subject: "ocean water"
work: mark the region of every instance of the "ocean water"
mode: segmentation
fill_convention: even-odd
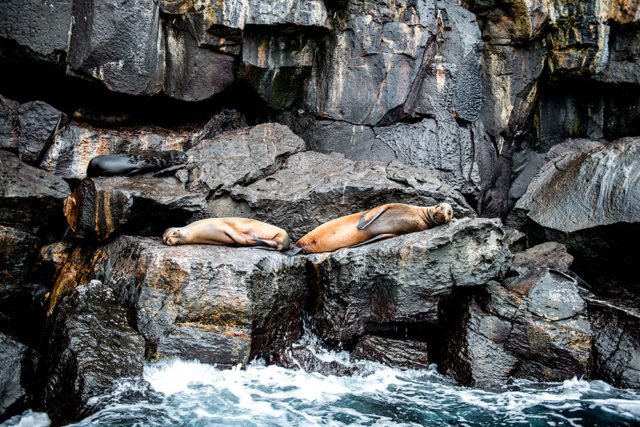
[[[360,373],[345,377],[329,376],[254,362],[247,367],[224,370],[194,361],[168,360],[146,365],[143,379],[121,380],[110,394],[93,399],[91,403],[103,409],[72,426],[409,426],[582,426],[601,425],[624,426],[640,425],[640,391],[616,389],[603,382],[574,379],[558,383],[543,383],[517,380],[497,390],[487,391],[459,386],[436,372],[435,367],[425,370],[393,369],[373,362],[349,362],[347,353],[326,353],[323,357],[357,365]],[[6,422],[6,426],[49,426],[47,414],[29,412]]]

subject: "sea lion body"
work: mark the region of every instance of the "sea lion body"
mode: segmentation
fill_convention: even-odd
[[[108,176],[115,176],[132,175],[162,170],[174,166],[186,163],[188,156],[184,152],[176,150],[161,151],[155,150],[146,150],[132,153],[99,155],[91,159],[87,168],[87,177]]]
[[[341,248],[355,246],[404,234],[421,231],[449,222],[453,217],[452,207],[446,203],[442,203],[429,207],[424,207],[398,203],[392,203],[379,206],[370,210],[349,215],[332,220],[319,226],[301,238],[294,246],[300,249],[303,254],[334,251]]]
[[[259,246],[279,250],[288,250],[290,244],[287,232],[279,227],[256,220],[245,218],[209,218],[193,222],[185,227],[176,227],[167,229],[163,235],[163,242],[168,245],[195,244],[206,244],[232,246]]]

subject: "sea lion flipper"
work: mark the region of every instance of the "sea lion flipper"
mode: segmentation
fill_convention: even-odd
[[[379,207],[372,209],[362,214],[357,225],[357,229],[362,230],[370,225],[388,209],[388,205],[384,205]]]
[[[353,248],[365,245],[379,241],[399,236],[396,234],[391,234],[387,233],[389,234],[381,234],[374,237],[368,240],[355,245],[349,247]]]

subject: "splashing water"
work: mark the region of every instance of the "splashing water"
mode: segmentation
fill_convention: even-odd
[[[539,383],[518,380],[496,391],[485,391],[457,386],[437,373],[433,367],[428,370],[400,370],[369,362],[357,362],[360,372],[352,377],[328,376],[253,362],[245,369],[220,370],[212,366],[184,360],[172,360],[147,365],[144,372],[146,383],[141,381],[123,381],[111,395],[95,399],[94,403],[104,408],[74,426],[142,425],[147,426],[273,426],[292,425],[305,426],[328,425],[409,426],[455,424],[472,426],[497,425],[634,425],[640,422],[640,392],[616,389],[602,382],[573,379],[562,383]]]
[[[353,376],[335,376],[265,365],[258,360],[243,368],[224,370],[194,361],[170,360],[145,365],[143,379],[121,380],[110,394],[91,399],[90,404],[99,411],[72,426],[301,426],[411,426],[434,425],[495,426],[519,426],[638,425],[640,421],[640,391],[616,389],[603,382],[574,379],[558,383],[541,383],[517,380],[502,388],[490,391],[461,387],[437,373],[434,366],[426,370],[395,369],[371,362],[350,362],[348,352],[328,352],[312,337],[306,337],[305,346],[325,361],[332,361],[359,368]],[[47,414],[30,413],[6,421],[5,426],[49,426]]]

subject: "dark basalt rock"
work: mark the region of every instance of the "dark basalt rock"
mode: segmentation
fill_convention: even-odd
[[[89,125],[73,122],[55,135],[54,141],[41,162],[40,167],[56,175],[66,178],[81,179],[85,178],[88,165],[92,158],[101,155],[135,152],[145,150],[157,150],[161,151],[176,150],[185,150],[191,143],[193,136],[192,132],[184,131],[173,131],[152,127],[144,127],[113,129],[98,128]]]
[[[489,186],[497,158],[495,149],[480,122],[474,125],[460,124],[452,120],[425,119],[412,123],[397,123],[382,127],[356,125],[338,121],[301,119],[296,117],[283,115],[280,120],[290,124],[305,140],[309,149],[325,153],[337,152],[344,154],[350,160],[370,160],[384,162],[396,161],[403,164],[434,172],[455,189],[476,198]]]
[[[37,254],[38,244],[38,240],[31,234],[10,227],[0,226],[0,302],[10,294],[21,286],[31,271]]]
[[[129,3],[127,8],[121,8],[116,0],[107,0],[96,3],[92,2],[80,2],[73,5],[73,28],[70,34],[67,62],[70,72],[92,77],[104,83],[110,90],[137,95],[152,95],[161,91],[164,80],[165,66],[165,37],[160,25],[160,16],[158,4],[152,0],[136,0]]]
[[[529,186],[527,191],[517,204],[507,223],[527,231],[533,242],[548,240],[557,240],[567,245],[570,254],[576,258],[572,268],[592,285],[604,291],[619,283],[638,293],[637,283],[632,265],[640,256],[640,251],[636,243],[640,235],[640,138],[626,138],[584,152],[557,157],[545,164]],[[606,274],[602,268],[602,264],[607,266]]]
[[[0,419],[21,411],[25,409],[25,405],[28,398],[27,393],[21,379],[23,362],[28,352],[26,346],[1,332],[0,334]]]
[[[214,139],[202,140],[193,148],[187,152],[190,159],[187,187],[190,191],[205,193],[210,197],[228,192],[234,184],[248,185],[276,172],[282,165],[287,157],[304,149],[304,142],[285,126],[274,123],[268,123],[253,127],[235,130],[218,135]]]
[[[18,123],[17,125],[19,103],[15,101],[0,96],[0,148],[5,149],[17,149],[18,145]]]
[[[515,256],[512,268],[517,275],[506,280],[501,284],[495,283],[486,287],[485,293],[457,300],[445,312],[449,316],[456,317],[455,307],[465,307],[454,322],[446,352],[444,370],[462,384],[480,387],[490,387],[504,384],[510,377],[544,381],[555,381],[568,379],[574,376],[591,376],[593,365],[592,347],[594,340],[594,334],[587,311],[587,306],[575,279],[564,273],[546,267],[566,266],[568,260],[566,252],[555,244],[536,247]]]
[[[324,339],[333,342],[351,342],[371,330],[394,324],[437,324],[440,320],[439,308],[442,301],[456,289],[476,286],[480,287],[493,280],[499,279],[508,264],[510,253],[504,241],[504,234],[500,222],[495,220],[465,218],[446,225],[355,248],[342,249],[330,254],[321,254],[308,256],[313,268],[311,276],[315,305],[312,309],[310,324],[315,332]]]
[[[108,392],[118,378],[142,376],[145,340],[128,324],[126,309],[118,305],[111,290],[97,280],[76,288],[77,294],[67,296],[58,304],[48,320],[48,332],[43,364],[45,386],[42,392],[42,401],[47,413],[55,424],[63,424],[77,419],[82,413],[90,398]]]
[[[63,118],[64,114],[51,106],[41,101],[35,101],[20,105],[18,111],[19,115],[18,122],[19,135],[18,144],[18,151],[20,159],[31,164],[37,164],[44,155],[56,132]]]
[[[268,359],[300,338],[302,334],[301,315],[307,295],[305,257],[289,257],[280,253],[253,248],[236,248],[205,245],[165,246],[158,240],[123,236],[107,246],[107,261],[104,267],[104,283],[112,288],[133,314],[138,329],[146,340],[147,356],[153,358],[173,356],[229,367],[246,363],[255,357],[264,357]],[[103,267],[98,267],[93,269],[98,274]]]
[[[37,169],[22,162],[16,156],[0,149],[0,224],[16,228],[35,235],[51,239],[61,236],[66,227],[62,211],[63,200],[69,195],[69,186],[64,180],[45,171]]]
[[[351,358],[376,361],[384,364],[388,366],[409,368],[416,369],[427,369],[429,366],[428,347],[426,342],[385,338],[377,336],[364,336],[359,340],[351,354]]]
[[[184,185],[174,177],[140,177],[129,177],[87,178],[78,184],[64,203],[64,214],[71,229],[76,236],[95,241],[104,241],[119,233],[128,233],[138,235],[161,235],[166,228],[186,223],[193,217],[199,215],[204,211],[206,203],[203,195],[191,193],[184,189]]]
[[[265,178],[247,185],[236,185],[230,188],[230,197],[211,201],[208,210],[211,216],[248,216],[286,228],[292,240],[296,240],[319,225],[334,218],[372,208],[391,201],[428,206],[444,201],[452,205],[455,217],[476,216],[460,194],[434,174],[394,162],[386,166],[380,163],[364,161],[353,162],[338,154],[328,155],[315,152],[305,152],[290,156],[280,170]]]
[[[53,62],[60,59],[56,56],[68,50],[69,33],[72,25],[72,0],[57,0],[47,3],[37,0],[6,0],[0,6],[0,37],[13,40],[20,45],[29,49],[36,58],[50,58]]]
[[[640,359],[638,353],[640,346],[640,313],[636,299],[604,299],[596,297],[587,297],[590,317],[594,332],[595,364],[597,377],[618,387],[631,388],[640,388]]]

